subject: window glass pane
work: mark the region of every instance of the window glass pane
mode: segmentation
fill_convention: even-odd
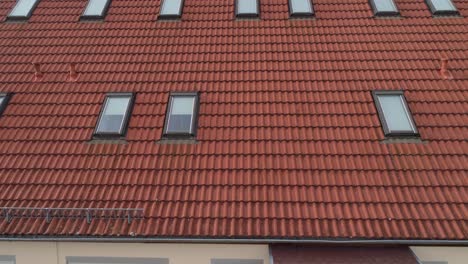
[[[2,257],[0,254],[0,264],[14,264],[15,260],[15,257],[13,256],[7,256],[3,255]]]
[[[169,259],[159,258],[130,258],[122,257],[124,258],[118,257],[67,257],[67,263],[72,264],[169,264]]]
[[[402,97],[399,95],[379,95],[378,98],[381,107],[388,127],[390,131],[414,131],[412,124],[408,116]]]
[[[105,132],[120,133],[121,131],[122,123],[124,119],[130,101],[130,97],[110,97],[106,100],[106,104],[101,117],[97,131],[100,132]]]
[[[1,96],[3,97],[0,97],[0,107],[3,102],[5,97]],[[0,264],[1,264],[1,263],[0,262]]]
[[[310,2],[310,0],[289,0],[291,1],[292,13],[312,13],[312,8]]]
[[[378,12],[382,12],[397,11],[397,9],[395,3],[394,4],[393,0],[374,0],[375,5]]]
[[[212,259],[211,262],[211,264],[263,264],[263,260],[259,259]]]
[[[84,13],[85,16],[101,16],[108,1],[109,0],[89,0],[89,1]]]
[[[163,5],[161,10],[161,14],[164,15],[178,15],[179,13],[180,7],[181,9],[182,0],[164,0]]]
[[[195,97],[173,97],[173,98],[168,124],[167,132],[179,132],[190,133],[192,129],[192,121],[194,105],[195,101]]]
[[[432,3],[434,7],[437,11],[456,11],[456,7],[453,4],[451,0],[431,0]]]
[[[257,7],[258,9],[257,0],[238,0],[237,7],[239,15],[240,14],[257,14],[258,12]]]
[[[9,16],[27,16],[30,11],[38,0],[18,0],[15,6]]]

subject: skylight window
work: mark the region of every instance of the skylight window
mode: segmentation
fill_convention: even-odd
[[[0,93],[0,116],[3,113],[7,106],[9,100],[11,96],[10,94],[6,93]]]
[[[8,16],[9,19],[18,20],[24,20],[28,19],[31,15],[34,9],[37,5],[39,1],[40,0],[17,0],[16,4]]]
[[[259,11],[259,0],[236,0],[236,16],[241,17],[258,17]]]
[[[292,17],[305,16],[313,16],[314,12],[311,0],[289,0],[289,6],[290,14]]]
[[[83,13],[82,18],[87,18],[96,19],[103,18],[105,15],[110,4],[110,0],[89,0],[87,5]]]
[[[133,103],[134,96],[130,93],[115,93],[107,95],[96,128],[94,135],[99,137],[102,136],[124,136],[126,131]]]
[[[386,136],[417,136],[418,132],[414,122],[402,91],[375,91],[373,94],[375,103],[378,111],[380,120],[382,124],[384,132]]]
[[[372,7],[373,11],[376,16],[395,16],[399,14],[399,12],[394,0],[370,0],[370,3]]]
[[[178,136],[187,137],[195,136],[196,128],[197,115],[198,105],[198,93],[173,93],[170,97],[169,105],[167,114],[164,132],[165,136]]]
[[[184,0],[161,0],[163,1],[160,13],[160,18],[180,18],[182,14],[183,4]]]
[[[454,15],[458,14],[458,10],[457,9],[453,3],[452,0],[425,0],[428,5],[433,15]]]

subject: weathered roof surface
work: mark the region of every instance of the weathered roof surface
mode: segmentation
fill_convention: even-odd
[[[374,18],[367,0],[314,0],[316,19],[289,20],[287,0],[261,0],[261,20],[235,21],[233,1],[185,0],[182,21],[170,22],[157,21],[160,0],[113,0],[105,22],[91,23],[78,21],[86,4],[85,0],[67,1],[41,0],[28,23],[0,23],[0,92],[13,92],[14,96],[0,119],[0,206],[13,207],[144,208],[145,219],[128,225],[126,221],[93,220],[89,225],[84,220],[54,219],[49,224],[43,219],[14,219],[9,223],[0,219],[0,233],[4,236],[124,236],[261,238],[420,239],[461,240],[467,238],[468,166],[468,77],[468,1],[453,0],[463,17],[433,17],[423,0],[395,0],[403,17],[386,19]],[[376,89],[403,90],[421,135],[422,143],[386,143],[371,94]],[[200,111],[197,144],[159,144],[170,91],[200,91]],[[125,144],[89,144],[104,97],[107,92],[136,92],[136,101]],[[452,80],[444,79],[439,71],[442,57],[447,57]],[[15,0],[0,1],[0,18],[5,19]],[[69,81],[67,74],[69,62],[77,63],[78,81]],[[34,81],[32,62],[39,62],[44,73],[42,80]]]
[[[279,264],[335,264],[343,263],[358,264],[372,264],[376,263],[389,264],[419,264],[413,252],[407,247],[387,247],[383,248],[377,247],[323,247],[315,246],[293,245],[272,245],[271,250],[272,256],[275,262]]]

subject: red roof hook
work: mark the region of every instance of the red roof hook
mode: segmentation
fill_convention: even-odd
[[[76,63],[70,63],[69,66],[69,80],[72,81],[77,81],[78,77],[78,74],[76,70]]]
[[[40,63],[36,62],[33,62],[32,64],[34,68],[34,81],[39,81],[43,78],[43,74],[40,68]]]
[[[441,65],[440,74],[441,74],[443,79],[453,79],[453,75],[449,72],[448,67],[448,58],[441,58]]]

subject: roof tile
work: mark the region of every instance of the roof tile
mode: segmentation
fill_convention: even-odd
[[[262,0],[260,20],[234,20],[234,1],[186,0],[181,22],[164,22],[157,20],[161,1],[140,0],[136,1],[113,0],[103,24],[78,22],[86,2],[42,0],[27,23],[1,23],[0,28],[0,73],[0,91],[15,93],[0,120],[0,206],[21,207],[100,208],[136,207],[144,209],[145,219],[132,222],[94,219],[90,224],[78,219],[53,219],[49,225],[42,219],[13,219],[11,223],[0,221],[0,234],[4,236],[38,235],[53,236],[131,236],[206,237],[412,239],[466,240],[467,166],[467,73],[466,19],[468,12],[468,2],[454,0],[462,17],[433,18],[424,1],[397,0],[402,17],[393,19],[374,18],[367,0],[339,1],[314,0],[315,19],[288,19],[287,1]],[[386,144],[371,94],[372,90],[403,90],[421,135],[421,144]],[[174,91],[200,91],[200,113],[196,144],[160,144],[169,94]],[[124,144],[91,144],[92,133],[107,92],[135,92],[136,99]],[[453,80],[442,80],[439,71],[441,57],[448,57]],[[0,17],[4,20],[14,4],[14,0],[0,1]],[[76,83],[68,80],[69,62],[76,62],[79,75]],[[34,81],[32,62],[39,62],[44,75],[40,81]]]

